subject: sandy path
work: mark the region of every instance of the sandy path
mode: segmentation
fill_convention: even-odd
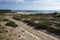
[[[36,40],[34,39],[39,40],[59,40],[59,39],[47,34],[40,31],[35,30],[23,23],[19,21],[13,20],[15,19],[7,18],[12,21],[13,21],[20,26],[16,28],[18,29],[17,30],[20,28],[25,31],[25,33],[30,35],[33,40]],[[28,37],[28,39],[29,39],[29,38]]]

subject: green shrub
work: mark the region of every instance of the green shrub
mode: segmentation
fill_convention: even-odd
[[[14,17],[12,18],[19,21],[23,18],[20,17]]]
[[[56,24],[55,26],[56,28],[60,28],[60,24]]]
[[[15,24],[15,22],[11,21],[10,21],[5,25],[9,26],[16,27],[19,25]]]
[[[60,15],[57,15],[57,17],[60,17]]]
[[[35,26],[36,23],[34,21],[30,20],[23,20],[24,22],[28,24],[28,25]]]
[[[1,25],[0,24],[0,26],[1,26]]]
[[[39,29],[41,29],[45,30],[49,27],[45,24],[37,23],[35,27],[35,29],[41,30]]]
[[[23,20],[23,22],[27,23],[28,22],[30,21],[28,20]]]
[[[10,21],[7,19],[3,19],[3,21]]]
[[[49,27],[48,30],[48,32],[58,35],[60,35],[60,30],[53,27]]]

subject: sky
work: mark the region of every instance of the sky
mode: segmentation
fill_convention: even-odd
[[[60,10],[60,0],[0,0],[0,9],[6,9],[19,10]]]

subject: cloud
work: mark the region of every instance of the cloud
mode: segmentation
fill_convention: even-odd
[[[47,4],[55,1],[53,0],[36,0],[32,3],[41,3],[39,2],[44,3],[46,3]]]
[[[32,3],[40,3],[42,1],[35,1]]]
[[[9,2],[25,2],[30,3],[28,2],[33,3],[40,3],[40,2],[48,4],[49,3],[53,2],[55,0],[0,0],[0,2],[6,1]]]
[[[55,5],[60,4],[60,0],[0,0],[0,2],[6,1],[9,2],[13,2],[20,3],[20,2],[25,3],[29,3],[38,4],[36,3],[40,4],[44,4]]]
[[[36,0],[32,2],[35,4],[39,3],[38,4],[48,5],[52,5],[52,6],[56,5],[60,5],[60,0]]]
[[[0,2],[6,1],[9,2],[18,2],[16,3],[21,2],[32,3],[41,3],[48,4],[52,3],[56,4],[56,0],[0,0]],[[59,2],[59,1],[58,0],[58,2]]]
[[[24,0],[0,0],[0,2],[5,2],[3,1],[10,2],[24,2]]]

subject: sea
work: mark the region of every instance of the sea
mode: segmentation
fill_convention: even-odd
[[[44,14],[50,13],[54,13],[55,12],[60,13],[60,10],[13,10],[16,12],[25,12],[36,13],[46,13]]]

